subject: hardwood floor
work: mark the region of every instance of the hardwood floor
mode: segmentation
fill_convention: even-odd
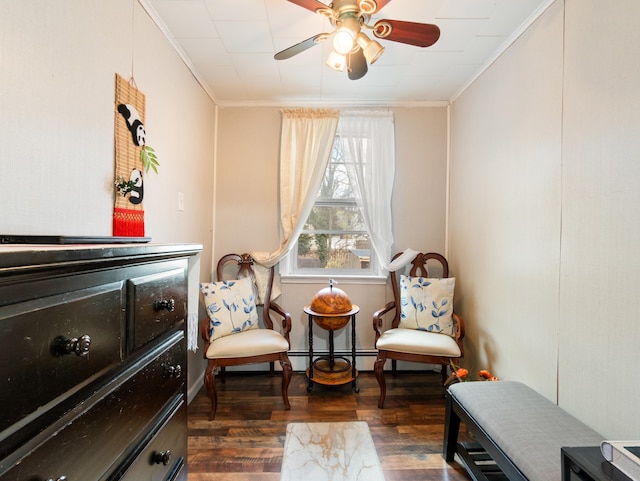
[[[268,373],[227,373],[226,385],[217,380],[218,396],[218,409],[215,421],[208,422],[209,400],[202,388],[190,405],[188,412],[188,459],[189,481],[279,481],[287,423],[294,422],[365,421],[369,426],[384,473],[386,481],[427,481],[434,480],[467,481],[471,479],[462,467],[455,463],[448,465],[441,456],[442,450],[444,411],[444,394],[440,374],[432,372],[400,372],[397,378],[387,375],[387,396],[384,410],[377,409],[379,388],[372,372],[361,372],[358,379],[359,393],[354,393],[349,385],[338,387],[314,386],[310,394],[306,391],[308,380],[303,373],[293,373],[289,391],[291,410],[285,411],[280,394],[280,376],[269,377]]]

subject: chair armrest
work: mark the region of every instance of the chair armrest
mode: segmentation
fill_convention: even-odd
[[[382,317],[396,307],[395,301],[390,301],[381,309],[375,312],[374,312],[372,320],[373,322],[373,328],[376,334],[376,342],[381,333],[380,328],[382,325]]]
[[[289,313],[276,303],[275,302],[271,302],[268,309],[272,310],[282,317],[282,326],[283,330],[282,335],[286,338],[288,342],[290,342],[289,335],[292,328],[292,319]]]
[[[460,349],[461,355],[462,357],[464,354],[463,339],[465,335],[465,328],[463,318],[454,312],[453,317],[455,324],[455,339]]]

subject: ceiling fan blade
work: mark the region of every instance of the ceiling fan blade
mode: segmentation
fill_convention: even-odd
[[[324,4],[317,0],[287,0],[290,2],[307,9],[315,13],[318,9],[326,9],[329,7],[325,4]]]
[[[348,55],[347,64],[348,77],[352,80],[356,80],[361,78],[367,73],[368,69],[367,62],[362,49],[359,49],[355,52],[353,52]]]
[[[312,47],[329,36],[325,33],[321,33],[307,39],[301,42],[279,52],[274,55],[275,60],[282,60],[290,58]]]
[[[432,45],[440,38],[440,30],[437,25],[385,19],[379,21],[374,25],[373,32],[375,36],[379,38],[421,47],[427,47]]]

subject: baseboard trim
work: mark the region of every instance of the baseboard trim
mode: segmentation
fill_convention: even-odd
[[[204,382],[204,372],[203,370],[197,378],[196,378],[195,382],[191,383],[191,386],[188,386],[187,393],[187,404],[191,403],[199,391],[202,387]]]

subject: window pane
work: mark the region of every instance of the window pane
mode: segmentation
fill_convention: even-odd
[[[341,144],[337,138],[333,146],[332,155],[326,169],[325,173],[317,198],[318,200],[327,199],[353,199],[354,195],[350,183],[341,150]]]
[[[354,205],[350,204],[338,205],[316,205],[312,209],[305,225],[303,232],[314,231],[359,231],[366,232],[366,227],[359,209]]]
[[[376,258],[370,259],[371,248],[370,239],[360,211],[357,205],[343,156],[341,139],[336,137],[327,167],[313,207],[302,231],[298,238],[297,245],[288,255],[290,273],[317,275],[355,275],[370,276],[377,268]]]
[[[312,234],[304,233],[299,236],[296,263],[296,269],[333,269],[368,270],[370,266],[370,243],[368,234],[336,234],[316,233]]]

